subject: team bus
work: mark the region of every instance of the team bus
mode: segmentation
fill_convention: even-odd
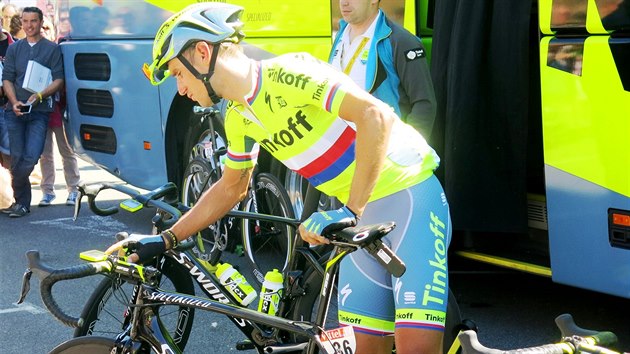
[[[427,137],[443,159],[439,172],[451,204],[455,234],[450,250],[455,255],[551,277],[552,281],[630,299],[630,67],[630,0],[549,0],[510,2],[439,0],[381,0],[387,14],[421,37],[429,55],[438,101],[438,114],[432,136]],[[190,112],[194,102],[177,95],[174,79],[158,87],[151,86],[142,71],[143,63],[150,61],[153,36],[161,22],[174,12],[195,1],[141,0],[59,0],[56,5],[66,76],[68,103],[66,130],[72,146],[81,157],[139,188],[153,188],[167,181],[181,183],[187,163],[206,139],[201,121]],[[291,51],[307,51],[326,61],[339,15],[337,0],[225,0],[245,7],[246,52],[258,59]],[[290,194],[297,195],[305,187],[271,160],[261,163],[283,180]]]

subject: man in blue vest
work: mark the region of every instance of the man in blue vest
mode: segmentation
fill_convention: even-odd
[[[421,133],[425,138],[429,138],[435,117],[436,108],[435,95],[424,48],[420,39],[389,19],[379,8],[380,0],[339,0],[342,19],[328,60],[333,66],[349,75],[359,86],[391,106],[402,119]]]

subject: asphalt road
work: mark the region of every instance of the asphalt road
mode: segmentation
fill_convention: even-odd
[[[45,262],[57,268],[79,264],[78,253],[91,249],[104,249],[112,243],[113,235],[119,231],[150,232],[150,219],[153,213],[149,210],[142,210],[134,214],[122,212],[109,217],[100,217],[93,214],[84,203],[80,217],[76,222],[72,222],[72,208],[64,205],[66,194],[63,187],[63,175],[58,162],[57,178],[58,196],[52,206],[45,208],[32,207],[32,213],[24,218],[12,219],[0,214],[0,239],[3,245],[0,251],[0,354],[46,353],[59,343],[72,337],[72,329],[64,326],[47,313],[39,297],[39,282],[31,279],[31,290],[24,305],[16,305],[26,264],[24,254],[27,250],[36,249],[40,251]],[[484,345],[504,349],[542,344],[560,338],[553,321],[561,313],[572,313],[578,325],[593,329],[614,331],[620,338],[620,348],[630,350],[630,302],[627,300],[555,284],[548,279],[457,260],[452,260],[450,281],[464,318],[472,319],[479,326],[479,338]],[[242,338],[223,317],[198,313],[187,353],[218,353],[235,352],[234,343]],[[63,308],[77,316],[99,278],[85,279],[61,283],[54,288],[55,297]],[[86,163],[80,162],[82,179],[87,182],[119,182],[115,177]],[[102,196],[105,205],[115,205],[123,199],[121,194],[111,192]],[[42,196],[38,186],[34,186],[33,200],[35,205]],[[234,264],[244,263],[242,259],[231,257],[230,262]]]

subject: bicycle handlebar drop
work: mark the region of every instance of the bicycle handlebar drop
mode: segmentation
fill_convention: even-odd
[[[168,199],[177,200],[177,186],[170,182],[147,193],[143,194],[132,188],[122,185],[116,184],[102,183],[87,185],[82,184],[78,186],[79,194],[75,209],[75,220],[78,215],[80,208],[82,197],[87,195],[89,208],[96,214],[100,216],[108,216],[118,212],[118,206],[106,208],[99,207],[96,202],[96,198],[101,191],[108,189],[116,190],[130,196],[132,199],[146,207],[155,207],[170,215],[170,219],[166,220],[162,219],[157,221],[162,225],[155,225],[163,228],[167,228],[173,225],[182,215],[182,211],[161,198]]]
[[[132,282],[143,282],[149,284],[157,284],[158,276],[160,272],[152,266],[144,266],[126,262],[114,255],[108,255],[105,260],[96,261],[60,269],[55,269],[42,262],[38,251],[32,250],[26,252],[28,267],[23,277],[22,291],[18,304],[23,302],[30,289],[30,279],[33,273],[40,279],[40,295],[45,306],[53,316],[65,325],[75,328],[83,325],[83,319],[67,315],[61,308],[54,299],[52,293],[52,288],[57,282],[70,279],[77,279],[98,274],[107,273],[116,273],[121,276],[124,280]]]
[[[482,345],[478,340],[477,333],[473,330],[467,330],[460,333],[458,337],[462,347],[464,354],[515,354],[524,353],[547,354],[596,353],[616,353],[605,348],[605,346],[614,345],[617,341],[617,337],[614,333],[606,331],[601,332],[584,329],[576,325],[570,314],[563,314],[554,319],[562,334],[562,340],[557,343],[549,344],[533,347],[508,350],[504,350],[489,348]]]
[[[40,280],[40,293],[43,303],[53,316],[66,325],[75,328],[81,326],[83,319],[70,316],[64,313],[54,299],[52,295],[52,288],[55,283],[61,280],[75,279],[96,274],[98,273],[103,264],[93,263],[84,264],[68,268],[58,269],[54,269],[41,262],[40,255],[38,251],[31,250],[26,253],[28,264],[28,268],[24,275],[23,279],[22,292],[18,304],[23,302],[30,288],[29,281],[33,272]]]

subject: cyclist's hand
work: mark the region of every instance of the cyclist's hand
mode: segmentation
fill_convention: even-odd
[[[300,225],[299,230],[302,239],[310,244],[314,245],[331,243],[329,240],[321,235],[328,232],[333,231],[340,230],[347,227],[355,226],[357,223],[357,218],[355,213],[345,206],[344,206],[336,210],[325,211],[313,213],[311,216]]]
[[[149,235],[131,234],[126,238],[109,247],[105,252],[109,254],[122,249],[126,250],[127,253],[132,252],[129,256],[127,260],[133,263],[141,263],[165,252],[166,250],[166,244],[161,234],[155,235]]]

